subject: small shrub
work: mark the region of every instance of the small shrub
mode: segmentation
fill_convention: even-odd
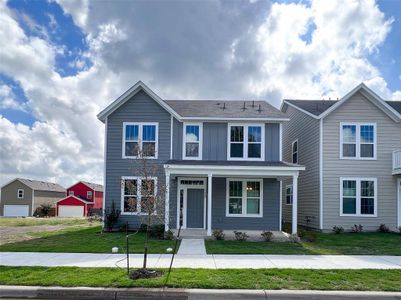
[[[378,232],[387,233],[391,232],[390,231],[389,227],[384,224],[380,224],[379,229],[378,227]]]
[[[401,226],[397,229],[399,229],[399,233],[401,234]]]
[[[155,224],[150,226],[149,234],[151,238],[162,239],[164,238],[165,227],[164,224]]]
[[[344,232],[344,228],[340,226],[334,226],[332,230],[334,233],[335,234],[340,234]]]
[[[124,224],[120,225],[120,229],[119,227],[120,232],[126,232],[128,229],[128,224],[126,223],[122,223]]]
[[[225,239],[225,235],[223,231],[224,230],[218,229],[212,231],[214,232],[212,233],[213,237],[217,240],[223,240]]]
[[[249,236],[245,233],[247,232],[244,232],[234,231],[235,237],[236,240],[239,241],[245,241],[247,240]]]
[[[300,237],[296,234],[291,234],[289,238],[289,241],[295,243],[299,243],[300,241]]]
[[[173,240],[174,238],[174,233],[170,230],[169,230],[165,232],[164,235],[164,239],[167,240]]]
[[[106,229],[109,231],[112,231],[115,224],[117,224],[118,220],[120,216],[121,211],[117,209],[116,208],[114,201],[113,200],[111,207],[107,208],[106,207],[105,214],[105,221],[104,219]]]
[[[265,231],[261,233],[261,235],[264,241],[268,242],[271,241],[272,237],[273,237],[273,233],[269,231]]]
[[[355,225],[351,227],[351,232],[355,233],[359,233],[363,231],[363,227],[360,223],[359,225],[355,224],[353,224]]]
[[[141,224],[139,228],[139,232],[142,232],[143,233],[147,231],[147,224]]]

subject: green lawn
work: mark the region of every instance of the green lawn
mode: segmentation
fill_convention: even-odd
[[[316,242],[288,243],[256,242],[222,241],[210,240],[206,241],[207,254],[311,254],[334,255],[401,255],[401,235],[394,233],[380,233],[358,233],[328,234],[320,233]]]
[[[218,270],[202,269],[173,269],[167,286],[172,288],[239,289],[297,289],[320,290],[401,291],[401,270],[301,270],[279,269],[259,269],[255,270],[247,269],[222,269]],[[0,266],[0,285],[64,286],[66,287],[77,286],[102,287],[161,287],[165,284],[166,273],[161,278],[133,281],[128,279],[124,269],[110,268],[87,268],[65,267],[8,267]]]
[[[74,227],[54,232],[42,232],[30,233],[32,239],[19,242],[5,244],[0,246],[0,251],[21,252],[50,252],[99,253],[110,253],[113,246],[125,247],[125,233],[116,232],[112,233],[103,233],[100,226],[93,226],[91,227]],[[175,241],[163,240],[155,240],[151,239],[149,243],[149,253],[165,253],[168,247],[174,248]],[[143,248],[145,235],[141,233],[130,235],[130,253],[143,253]]]
[[[0,218],[0,228],[3,227],[27,226],[52,225],[84,225],[90,223],[89,219],[83,218],[59,218],[55,217],[47,218],[42,218],[29,217],[25,218]],[[100,224],[100,221],[91,221],[96,224]]]

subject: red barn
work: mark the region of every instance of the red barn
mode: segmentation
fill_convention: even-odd
[[[66,193],[66,197],[58,201],[56,204],[57,209],[56,210],[57,216],[64,217],[83,217],[87,216],[92,212],[100,211],[102,209],[103,199],[103,186],[99,184],[92,183],[80,181],[67,189]]]

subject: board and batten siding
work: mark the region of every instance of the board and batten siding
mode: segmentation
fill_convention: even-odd
[[[227,133],[228,123],[219,123],[203,122],[203,148],[202,155],[203,160],[227,160]]]
[[[165,175],[163,165],[166,161],[170,159],[170,147],[171,115],[148,95],[144,92],[140,91],[111,114],[108,116],[107,125],[107,140],[106,175],[105,209],[109,208],[114,200],[117,208],[121,208],[121,176],[141,176],[141,163],[138,159],[122,159],[123,131],[123,122],[158,122],[158,159],[148,159],[147,163],[152,170],[154,166],[160,185],[165,185]],[[140,217],[133,215],[121,215],[119,222],[122,223],[129,222],[129,226],[134,227],[139,226],[142,221]],[[164,209],[159,207],[157,210],[157,223],[164,223]]]
[[[335,110],[324,119],[323,136],[324,169],[323,176],[324,196],[323,209],[324,215],[323,222],[324,230],[331,230],[334,225],[341,225],[348,231],[353,224],[362,224],[365,230],[376,230],[382,222],[395,230],[397,223],[397,203],[396,176],[392,176],[392,154],[394,150],[401,148],[401,124],[394,122],[382,111],[365,97],[362,93],[359,92]],[[340,177],[372,177],[377,178],[377,208],[378,206],[377,217],[360,217],[340,216]],[[377,160],[340,160],[340,126],[341,122],[369,122],[377,124]]]
[[[311,222],[307,225],[313,228],[319,229],[320,215],[319,182],[319,133],[320,129],[319,120],[313,118],[295,108],[288,106],[285,114],[292,120],[283,124],[283,161],[292,162],[292,142],[298,139],[298,163],[306,167],[305,171],[300,172],[298,180],[298,225],[307,226],[305,216],[311,216]],[[286,178],[283,180],[282,203],[282,213],[284,222],[292,223],[292,205],[286,205],[286,185],[292,185],[292,178]]]

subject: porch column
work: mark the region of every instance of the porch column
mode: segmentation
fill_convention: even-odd
[[[211,236],[212,232],[211,226],[212,222],[212,174],[208,174],[208,184],[207,188],[208,188],[207,207],[207,235],[210,236]]]
[[[298,192],[298,174],[294,175],[293,176],[293,185],[292,187],[293,191],[292,212],[292,234],[297,234],[297,210]]]
[[[166,172],[165,185],[166,183],[165,190],[165,231],[168,231],[169,229],[169,195],[170,177],[170,173]]]

